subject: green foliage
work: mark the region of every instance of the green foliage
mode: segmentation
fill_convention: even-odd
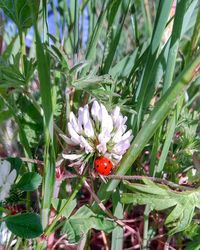
[[[65,199],[53,199],[52,204],[54,208],[57,212],[57,213],[61,212],[61,216],[64,216],[65,218],[69,218],[69,217],[75,208],[77,204],[76,200],[72,200],[69,205],[68,205],[66,209],[64,206],[66,204],[67,200]]]
[[[0,7],[9,18],[13,20],[16,25],[18,26],[19,30],[23,30],[28,28],[32,26],[33,25],[32,16],[32,11],[34,11],[34,17],[37,17],[38,12],[39,8],[40,1],[38,0],[29,1],[27,0],[12,0],[14,1],[6,0],[1,0],[0,3]]]
[[[5,61],[4,60],[0,66],[0,89],[5,88],[7,89],[12,87],[13,88],[24,88],[24,86],[28,84],[32,77],[36,66],[35,60],[33,58],[29,59],[24,56],[23,59],[24,67],[23,72],[20,68],[20,52],[13,57],[13,63],[10,63]]]
[[[16,185],[16,187],[22,191],[33,191],[37,189],[41,183],[42,179],[42,177],[38,174],[34,172],[31,172],[23,174],[19,181]]]
[[[5,219],[6,225],[11,232],[18,236],[22,238],[29,239],[35,238],[41,235],[43,231],[42,229],[41,220],[39,215],[34,213],[23,213],[25,214],[20,214],[6,217]]]
[[[112,231],[115,227],[115,223],[104,218],[104,216],[95,214],[93,211],[86,206],[82,206],[79,210],[66,221],[63,227],[62,232],[63,234],[67,234],[70,243],[74,243],[79,242],[81,238],[85,236],[89,230],[93,228],[93,229],[100,230],[104,231],[108,233]]]
[[[16,169],[17,173],[18,173],[22,165],[22,160],[20,158],[16,157],[8,157],[7,160],[8,161],[11,163],[11,167],[12,169]]]
[[[129,204],[137,205],[135,204],[143,205],[148,204],[152,210],[154,209],[159,211],[164,210],[169,208],[173,208],[173,209],[166,218],[165,223],[168,227],[172,228],[168,233],[173,234],[184,230],[188,227],[191,222],[194,213],[195,207],[200,208],[200,193],[198,190],[184,191],[180,192],[174,191],[165,185],[157,184],[151,181],[144,178],[144,184],[133,184],[126,182],[123,184],[133,193],[123,193],[121,199],[122,203]]]
[[[178,0],[175,8],[172,0],[165,1],[101,0],[68,1],[59,0],[57,7],[53,1],[0,0],[0,7],[5,17],[1,20],[0,62],[0,154],[11,162],[11,168],[17,170],[16,184],[12,186],[9,197],[1,205],[1,211],[7,215],[3,218],[10,231],[16,236],[28,239],[41,236],[43,226],[45,236],[49,237],[53,232],[60,238],[60,231],[66,236],[66,240],[74,244],[80,241],[84,249],[90,248],[91,239],[96,233],[95,228],[110,234],[107,248],[116,249],[129,248],[126,231],[118,224],[114,223],[113,216],[107,218],[105,214],[111,213],[120,220],[135,216],[135,208],[143,217],[141,222],[130,224],[138,233],[134,234],[134,243],[138,242],[143,249],[152,248],[151,239],[160,243],[160,231],[170,235],[166,242],[174,248],[199,249],[199,238],[198,213],[200,208],[199,185],[200,170],[199,83],[199,27],[200,13],[198,0]],[[123,176],[146,176],[164,178],[166,185],[156,184],[144,178],[144,184],[126,182],[119,186],[120,179],[104,180],[91,178],[92,161],[86,168],[85,175],[74,179],[68,178],[68,174],[75,173],[75,168],[68,168],[69,162],[61,161],[62,152],[69,150],[69,146],[64,144],[58,134],[68,135],[67,126],[71,111],[75,111],[95,98],[104,104],[109,111],[119,106],[122,113],[128,117],[127,127],[133,131],[134,138],[130,148],[119,164],[113,168],[113,174]],[[102,203],[109,204],[109,212],[101,214],[102,204],[89,198],[83,186],[85,181],[89,183],[91,189]],[[163,212],[155,213],[160,219],[165,218],[165,226],[148,218],[150,209]],[[15,24],[18,33],[12,35],[4,28],[10,18]],[[32,46],[26,49],[26,39],[30,26],[34,26]],[[50,35],[51,28],[47,19],[48,11],[53,13],[55,33]],[[9,204],[21,209],[22,213],[10,217]],[[16,237],[17,241],[15,248],[27,249],[27,240],[21,241]],[[45,243],[40,245],[38,239],[32,242],[36,250],[49,248]],[[175,190],[168,187],[167,184],[177,187],[183,183],[192,188],[186,191],[182,188]],[[51,208],[56,211],[53,221],[48,225]],[[146,205],[145,212],[137,209],[137,205]],[[14,130],[9,124],[10,120],[14,125]],[[41,216],[28,211],[37,211]],[[73,213],[77,206],[78,210]]]

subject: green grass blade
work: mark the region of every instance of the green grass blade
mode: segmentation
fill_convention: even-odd
[[[156,132],[153,139],[153,144],[151,153],[150,162],[150,168],[149,170],[150,176],[154,176],[155,174],[155,169],[157,157],[158,150],[159,148],[160,142],[162,131],[162,127],[160,127]]]
[[[199,40],[200,34],[199,29],[200,31],[200,8],[199,8],[195,24],[192,37],[191,40],[191,42],[189,46],[189,52],[187,58],[187,63],[191,58],[191,57],[195,51],[195,50],[197,47]]]
[[[106,56],[105,60],[103,62],[103,67],[101,71],[102,74],[104,74],[108,73],[112,63],[114,56],[116,52],[117,47],[119,43],[122,31],[126,17],[128,13],[130,4],[130,0],[127,2],[125,2],[125,7],[124,5],[125,10],[122,18],[120,24],[119,24],[114,36],[109,43],[109,51]],[[111,23],[108,31],[107,36],[109,36],[110,35],[108,34],[112,32],[112,28]],[[112,11],[110,14],[112,16],[112,20],[113,22],[114,13],[116,16],[117,12],[113,13]],[[110,40],[109,37],[108,40]]]
[[[112,234],[112,237],[111,250],[122,250],[123,248],[123,236],[124,238],[123,232],[123,228],[122,228],[119,226],[118,226],[113,230]],[[120,197],[119,190],[117,190],[117,191],[113,193],[112,197],[114,212],[114,216],[118,218],[118,219],[122,219],[123,217],[123,206],[121,202],[120,201]]]
[[[40,86],[40,91],[42,103],[42,106],[44,114],[44,127],[45,139],[44,168],[45,176],[43,180],[43,189],[42,212],[42,222],[44,229],[48,224],[48,218],[49,210],[51,205],[51,201],[54,189],[55,167],[55,155],[53,143],[54,143],[53,124],[53,109],[51,89],[50,70],[48,54],[44,51],[38,31],[36,22],[34,26],[36,37],[36,51],[38,67],[38,71]]]
[[[186,5],[187,1],[182,1],[178,2],[176,9],[175,17],[173,27],[171,39],[169,52],[167,61],[167,65],[165,75],[163,86],[163,92],[164,92],[168,89],[171,84],[174,72],[179,45],[180,38],[184,15],[185,13]]]
[[[179,101],[173,114],[172,117],[170,117],[168,124],[166,134],[166,138],[163,147],[162,151],[157,168],[155,169],[154,176],[157,172],[159,174],[162,172],[169,150],[172,140],[176,127],[177,122],[180,114],[183,102],[183,96]]]
[[[91,36],[89,40],[88,45],[86,51],[86,57],[85,55],[86,60],[93,61],[95,57],[96,53],[97,44],[103,27],[103,23],[107,14],[107,10],[108,10],[109,3],[108,2],[108,6],[104,3],[103,5],[97,21]],[[89,68],[90,67],[85,67],[81,73],[81,76],[84,76],[87,72]],[[105,4],[107,7],[107,8],[104,8]]]
[[[136,99],[140,100],[138,103],[136,110],[138,112],[137,119],[137,131],[140,127],[140,124],[142,120],[143,108],[144,103],[146,94],[146,91],[150,81],[151,77],[152,70],[156,61],[157,54],[161,41],[164,30],[166,25],[170,10],[173,0],[168,0],[170,1],[160,1],[159,7],[157,13],[155,24],[149,49],[145,67],[142,76],[140,80],[138,91],[138,98]]]

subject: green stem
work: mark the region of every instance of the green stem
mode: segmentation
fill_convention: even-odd
[[[196,48],[197,50],[199,38],[200,36],[200,31],[199,33],[200,27],[200,8],[199,8],[195,24],[192,36],[191,42],[189,43],[189,47],[188,51],[189,51],[187,58],[186,62],[187,60],[188,64],[190,60],[193,55]]]
[[[52,230],[60,218],[62,214],[62,213],[67,207],[73,199],[74,199],[84,183],[86,179],[86,177],[84,176],[82,176],[74,190],[62,208],[56,216],[53,221],[47,228],[45,232],[45,235],[48,236],[52,233]]]
[[[25,36],[23,32],[21,31],[19,31],[20,44],[21,50],[21,61],[22,73],[24,70],[24,65],[23,60],[24,62],[23,57],[25,54],[26,56],[26,51],[25,40]]]
[[[144,223],[143,234],[142,249],[142,250],[146,250],[148,245],[148,233],[149,219],[149,215],[151,211],[150,206],[148,205],[145,206],[144,217]]]

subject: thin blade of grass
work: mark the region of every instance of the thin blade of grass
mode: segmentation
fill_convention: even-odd
[[[52,97],[51,90],[50,71],[48,54],[44,52],[44,51],[38,31],[36,22],[35,21],[34,26],[36,38],[36,52],[38,67],[38,71],[40,86],[40,91],[42,103],[42,106],[44,114],[44,125],[45,141],[44,166],[44,170],[45,176],[43,180],[43,190],[42,194],[43,198],[42,203],[42,224],[44,229],[48,224],[48,218],[49,210],[51,205],[51,201],[54,189],[55,169],[55,155],[53,143],[54,143],[53,124],[53,112]],[[34,16],[33,19],[34,21]]]
[[[105,60],[103,62],[103,66],[101,72],[103,74],[104,74],[108,73],[112,63],[114,56],[116,52],[117,46],[118,46],[122,31],[124,25],[125,19],[128,13],[130,5],[130,1],[126,2],[125,3],[125,7],[124,5],[125,11],[121,20],[120,24],[119,24],[114,36],[114,37],[110,42],[109,47],[109,51],[106,56]],[[113,23],[114,15],[118,14],[117,13],[117,8],[116,10],[113,14],[112,10],[110,14],[112,17],[112,21]],[[112,32],[112,28],[111,23],[109,26],[107,36],[109,36],[109,33]]]
[[[158,164],[158,165],[154,170],[153,176],[158,175],[156,176],[160,176],[160,175],[163,170],[166,160],[174,134],[180,113],[181,113],[181,109],[183,104],[183,96],[179,101],[174,112],[173,111],[172,117],[170,117],[167,125],[166,138],[164,142],[164,143]]]
[[[176,9],[175,17],[173,27],[171,39],[169,52],[168,54],[167,65],[164,79],[163,88],[163,92],[164,92],[168,89],[171,84],[174,72],[179,45],[181,33],[182,23],[183,25],[183,20],[185,12],[186,6],[187,1],[182,1],[178,2]]]
[[[143,111],[144,113],[143,107],[145,99],[146,91],[150,81],[151,77],[152,70],[156,61],[157,54],[161,41],[164,30],[166,25],[170,10],[173,0],[168,0],[170,1],[160,1],[158,9],[154,28],[151,41],[148,52],[148,56],[147,58],[145,67],[141,78],[139,84],[137,92],[137,99],[139,100],[137,106],[136,110],[138,114],[137,117],[137,131],[140,127],[140,126],[142,119]]]
[[[112,235],[112,237],[111,250],[122,250],[123,248],[123,236],[124,238],[123,228],[122,228],[118,226],[113,230]],[[114,216],[118,218],[118,219],[122,219],[123,217],[123,206],[121,202],[120,201],[120,197],[119,190],[117,190],[117,191],[113,193],[112,198],[114,212]]]

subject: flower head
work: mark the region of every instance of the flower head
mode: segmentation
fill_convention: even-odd
[[[72,111],[69,118],[68,127],[69,137],[61,134],[61,136],[71,148],[68,152],[62,154],[63,158],[70,160],[72,162],[70,166],[81,166],[83,171],[85,164],[91,157],[95,156],[99,156],[103,155],[110,159],[116,166],[121,159],[123,154],[125,153],[130,146],[131,141],[133,137],[131,130],[126,131],[127,127],[125,124],[127,120],[127,116],[123,117],[120,112],[120,108],[116,107],[112,112],[108,112],[106,108],[103,104],[99,103],[95,100],[91,105],[87,105],[78,109],[78,116],[77,118]]]
[[[11,167],[10,162],[9,162],[5,160],[0,160],[0,201],[4,201],[9,195],[10,190],[12,185],[13,184],[16,177],[16,171],[14,168],[10,173]]]

